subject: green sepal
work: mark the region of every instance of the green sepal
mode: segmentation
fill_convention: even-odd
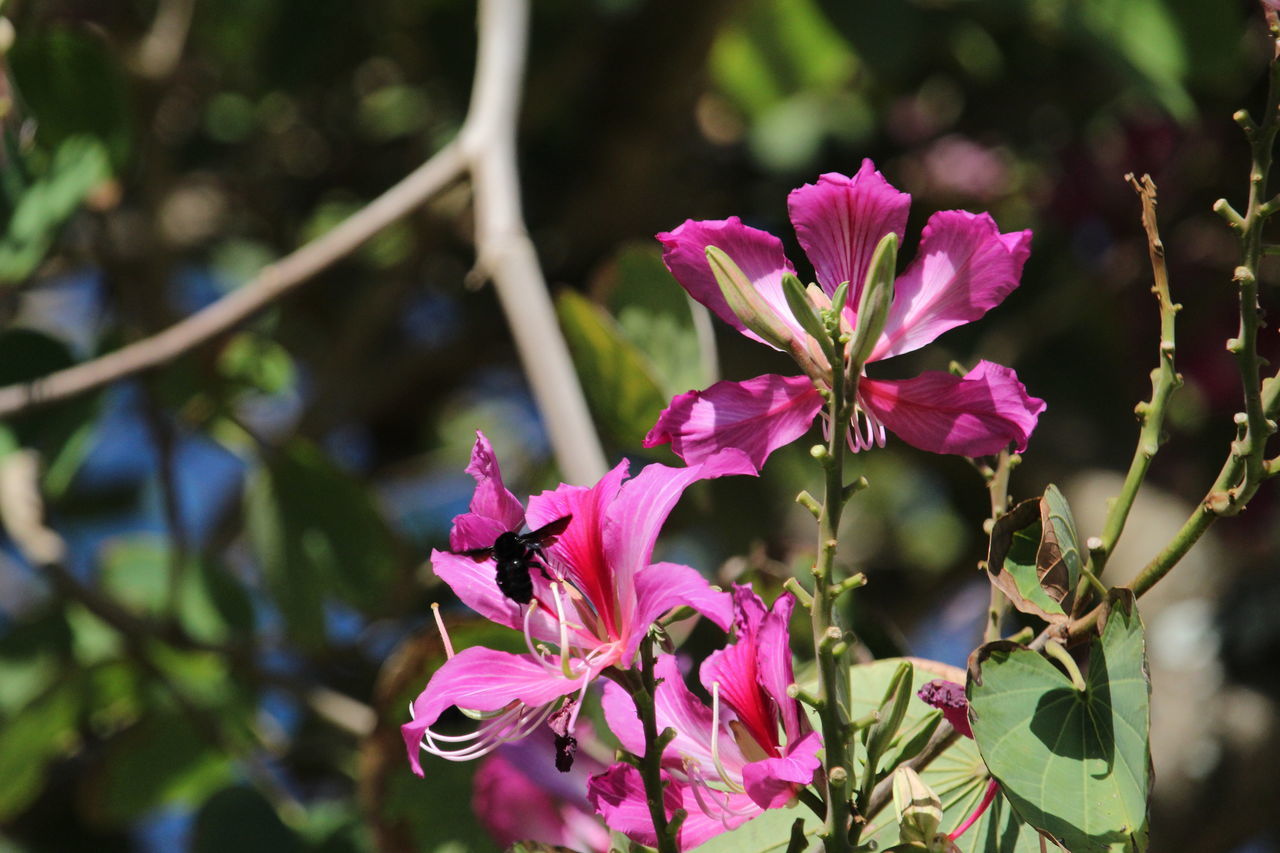
[[[849,351],[849,368],[851,375],[858,375],[877,344],[886,324],[888,312],[894,298],[894,285],[897,262],[898,237],[896,233],[890,232],[879,241],[874,252],[860,296],[853,339]]]

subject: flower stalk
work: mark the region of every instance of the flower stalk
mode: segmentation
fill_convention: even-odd
[[[678,853],[677,836],[686,813],[681,809],[677,810],[669,821],[666,815],[664,803],[665,782],[662,778],[661,767],[663,752],[675,735],[674,730],[669,728],[660,733],[657,729],[655,702],[657,683],[654,672],[654,658],[653,643],[645,641],[641,646],[640,684],[632,690],[632,697],[644,730],[645,752],[640,758],[639,767],[643,781],[649,810],[657,839],[659,853]]]
[[[832,633],[838,637],[842,634],[835,611],[835,600],[841,590],[841,581],[834,577],[839,525],[845,500],[844,465],[846,450],[846,426],[851,418],[858,377],[854,374],[851,388],[840,382],[832,383],[826,406],[831,425],[825,446],[815,447],[815,454],[825,469],[825,492],[818,519],[817,557],[813,570],[814,587],[812,595],[811,624],[819,678],[817,701],[825,750],[826,816],[822,839],[827,853],[850,851],[856,831],[851,833],[853,819],[851,805],[851,757],[847,746],[849,729],[846,717],[847,697],[842,695],[841,660],[835,648],[846,644],[832,642]],[[832,375],[842,375],[845,365],[832,361]],[[828,331],[839,342],[839,328],[837,324]],[[840,323],[837,314],[832,323]]]

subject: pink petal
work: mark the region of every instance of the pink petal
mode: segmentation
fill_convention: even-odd
[[[816,753],[822,748],[821,736],[816,732],[812,732],[802,740],[788,747],[788,753],[785,757],[767,759],[750,763],[743,768],[743,780],[747,793],[755,803],[764,809],[784,807],[794,800],[798,789],[812,782],[815,773],[822,765]]]
[[[788,739],[793,740],[800,737],[805,719],[796,700],[787,695],[787,689],[794,681],[791,651],[789,641],[789,624],[795,601],[791,594],[785,592],[776,599],[770,612],[762,622],[756,639],[757,673],[762,687],[775,703]]]
[[[872,415],[909,444],[930,452],[977,456],[997,453],[1011,443],[1020,451],[1025,449],[1028,438],[1045,408],[1045,401],[1029,396],[1011,369],[982,360],[964,379],[942,372],[927,372],[914,379],[902,381],[862,379],[858,392],[859,401]]]
[[[936,679],[925,684],[918,692],[918,697],[927,704],[943,711],[944,717],[958,733],[966,737],[973,738],[971,725],[968,719],[968,711],[969,705],[964,685],[941,679]]]
[[[781,286],[782,274],[795,271],[784,255],[781,241],[771,234],[742,224],[737,216],[725,220],[687,221],[672,231],[655,235],[664,247],[663,260],[672,274],[688,293],[745,336],[764,343],[757,335],[746,328],[728,306],[706,258],[706,247],[715,246],[725,252],[754,284],[759,293],[785,323],[799,335],[804,334],[787,305]]]
[[[505,849],[517,840],[534,840],[553,845],[561,845],[568,842],[564,821],[549,793],[537,785],[508,760],[498,753],[485,759],[478,768],[473,779],[472,811],[500,848]]]
[[[687,487],[701,480],[736,474],[755,474],[756,470],[745,454],[731,447],[701,463],[678,468],[652,463],[621,487],[617,497],[605,511],[603,545],[612,571],[619,611],[620,624],[627,632],[628,646],[633,649],[640,638],[632,635],[647,633],[649,623],[635,618],[637,573],[647,569],[657,537],[670,512]]]
[[[1030,250],[1031,231],[1002,234],[988,213],[975,214],[963,211],[944,211],[933,214],[924,229],[917,257],[895,284],[895,297],[888,316],[884,333],[870,359],[878,360],[914,350],[932,341],[945,331],[978,319],[1004,299],[1019,283],[1021,272]]]
[[[546,551],[556,566],[587,598],[610,630],[616,630],[621,623],[618,611],[617,590],[604,539],[605,520],[608,508],[617,497],[628,471],[628,462],[623,460],[590,489],[563,485],[557,489],[531,498],[529,502],[529,524],[535,528],[566,515],[572,515],[573,519],[566,530]]]
[[[424,691],[413,701],[413,721],[401,726],[412,768],[421,777],[422,772],[419,760],[420,743],[426,729],[434,724],[444,710],[455,705],[477,711],[497,711],[516,701],[531,707],[537,707],[582,688],[582,681],[593,676],[591,672],[572,680],[563,678],[557,670],[551,671],[526,655],[516,655],[481,647],[472,647],[459,652],[434,673]]]
[[[787,377],[768,374],[739,383],[721,380],[704,391],[693,391],[677,396],[643,441],[647,448],[670,442],[674,452],[689,464],[705,461],[727,448],[739,448],[760,469],[772,451],[805,435],[823,405],[823,400],[806,376]]]
[[[480,560],[471,557],[433,550],[430,560],[434,573],[449,586],[464,604],[490,621],[518,630],[522,630],[523,612],[521,605],[505,596],[496,585],[496,562],[491,558]],[[530,633],[538,639],[554,643],[559,642],[559,630],[555,621],[544,608],[540,608],[530,619]],[[534,570],[535,589],[540,590],[547,585]]]
[[[720,701],[732,708],[753,739],[768,753],[778,746],[778,721],[773,701],[760,684],[755,644],[748,638],[739,637],[736,642],[710,654],[700,667],[700,680],[708,692],[714,693],[717,683]]]
[[[717,813],[708,815],[687,783],[677,781],[664,775],[667,781],[663,796],[665,811],[669,818],[677,808],[684,808],[688,814],[677,835],[677,843],[680,850],[688,850],[759,815],[759,811],[745,794],[703,793],[703,803]],[[589,781],[588,794],[590,800],[612,829],[622,832],[634,841],[655,847],[657,841],[639,771],[631,765],[616,764],[603,774],[594,777]],[[720,809],[726,810],[722,820]]]
[[[498,533],[520,529],[524,521],[524,510],[517,498],[504,486],[497,461],[487,437],[478,431],[467,472],[476,479],[476,488],[470,504],[470,513],[457,517],[450,538],[451,550],[458,551],[491,546]],[[457,521],[472,516],[468,522],[459,527]]]
[[[695,761],[707,775],[717,775],[711,749],[713,715],[711,710],[687,688],[675,657],[671,655],[660,655],[655,662],[655,674],[659,681],[655,699],[655,714],[659,731],[671,726],[677,734],[664,753],[664,761],[679,767],[682,758]],[[609,728],[618,738],[623,747],[634,754],[642,754],[644,750],[643,730],[631,697],[615,682],[607,682],[602,703]],[[738,774],[746,762],[723,719],[717,745],[722,764],[731,776]]]
[[[800,242],[814,267],[821,286],[829,296],[844,281],[850,282],[849,305],[856,307],[874,249],[883,236],[894,231],[902,241],[907,220],[910,196],[893,188],[869,160],[864,160],[859,172],[852,178],[836,173],[822,174],[816,184],[807,184],[791,192],[788,198],[790,216]]]
[[[648,630],[648,626],[673,608],[686,605],[712,620],[722,630],[728,630],[731,619],[732,606],[728,594],[711,588],[707,580],[696,570],[687,566],[670,563],[656,563],[638,573],[634,581],[637,599],[633,627],[621,657],[622,662],[630,662]]]

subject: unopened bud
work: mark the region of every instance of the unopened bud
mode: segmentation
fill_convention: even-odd
[[[879,241],[873,254],[859,300],[855,328],[849,354],[850,371],[855,375],[860,372],[878,342],[886,324],[888,312],[893,301],[897,260],[898,238],[896,232],[889,232]]]
[[[905,766],[898,766],[893,775],[893,796],[901,842],[905,844],[915,843],[931,845],[937,836],[943,815],[940,799],[912,768]]]
[[[733,260],[722,250],[714,246],[707,246],[706,255],[711,270],[730,309],[747,328],[766,342],[782,350],[789,350],[794,333],[782,320],[774,309],[757,291],[754,284]]]

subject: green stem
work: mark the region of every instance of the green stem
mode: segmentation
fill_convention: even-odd
[[[1078,692],[1083,692],[1087,689],[1087,685],[1075,660],[1063,645],[1050,639],[1044,646],[1044,651],[1048,657],[1052,658],[1062,664],[1071,680],[1074,687]]]
[[[1221,515],[1230,514],[1231,504],[1225,498],[1233,484],[1239,482],[1245,467],[1245,459],[1238,451],[1248,425],[1242,418],[1238,428],[1237,438],[1214,484],[1205,497],[1162,551],[1145,566],[1128,586],[1140,598],[1171,570]],[[1280,411],[1280,372],[1261,385],[1261,401],[1266,418],[1274,418]],[[1083,617],[1072,622],[1069,636],[1074,640],[1084,636],[1095,627],[1103,607],[1099,605]]]
[[[1265,444],[1277,427],[1267,416],[1260,381],[1261,361],[1257,353],[1257,335],[1261,322],[1258,300],[1258,273],[1263,250],[1263,227],[1267,218],[1274,211],[1264,199],[1273,156],[1273,148],[1278,129],[1277,112],[1280,107],[1280,62],[1273,61],[1270,70],[1267,100],[1261,122],[1255,129],[1250,121],[1240,120],[1251,145],[1252,155],[1249,197],[1240,236],[1242,260],[1233,277],[1240,289],[1240,323],[1238,336],[1228,342],[1228,349],[1235,355],[1244,391],[1245,412],[1244,435],[1233,446],[1233,455],[1238,454],[1243,460],[1243,477],[1225,491],[1225,507],[1214,507],[1217,514],[1233,514],[1243,508],[1266,477],[1265,462]]]
[[[1156,215],[1156,187],[1149,175],[1144,175],[1140,181],[1130,173],[1126,179],[1140,196],[1142,204],[1142,223],[1148,239],[1149,256],[1153,274],[1152,291],[1158,300],[1160,319],[1159,364],[1151,373],[1152,399],[1137,406],[1136,411],[1142,424],[1134,454],[1120,493],[1112,504],[1104,523],[1099,545],[1091,550],[1091,562],[1095,576],[1101,574],[1122,533],[1135,499],[1160,444],[1167,404],[1172,394],[1183,383],[1174,366],[1175,342],[1175,318],[1179,308],[1171,299],[1164,247],[1159,233]]]
[[[1276,431],[1273,421],[1280,406],[1280,373],[1260,383],[1262,362],[1257,353],[1257,332],[1261,322],[1258,304],[1258,271],[1264,250],[1262,233],[1266,218],[1276,212],[1273,200],[1263,201],[1273,157],[1272,151],[1280,122],[1280,64],[1274,57],[1269,71],[1268,94],[1261,124],[1256,124],[1243,109],[1234,116],[1250,142],[1252,154],[1249,196],[1245,216],[1227,217],[1241,238],[1241,261],[1233,276],[1240,289],[1238,336],[1228,341],[1228,349],[1235,356],[1243,387],[1245,411],[1236,416],[1237,434],[1214,485],[1166,547],[1139,572],[1129,586],[1137,597],[1148,591],[1171,570],[1219,517],[1238,514],[1274,470],[1265,456],[1267,439]],[[1086,635],[1097,623],[1103,609],[1101,604],[1071,624],[1069,634],[1072,641]],[[1213,207],[1221,213],[1230,208],[1222,200]],[[1280,57],[1280,33],[1272,32]]]
[[[676,835],[684,814],[678,813],[669,821],[665,813],[663,798],[665,783],[661,776],[661,761],[663,752],[670,739],[666,731],[660,735],[657,730],[655,700],[657,683],[654,673],[654,658],[653,645],[647,638],[641,645],[640,686],[632,693],[642,725],[645,741],[645,754],[641,757],[640,770],[646,793],[647,804],[654,827],[660,853],[678,853]]]
[[[990,523],[994,524],[1008,509],[1008,490],[1011,470],[1021,459],[1007,449],[1000,451],[995,468],[979,468],[987,482],[991,510]],[[994,584],[990,584],[990,597],[984,633],[984,642],[990,642],[1001,639],[1000,627],[1010,605],[1007,596]]]
[[[851,762],[847,746],[848,725],[844,715],[848,697],[843,695],[839,656],[835,652],[840,631],[835,616],[835,591],[838,586],[834,573],[839,525],[845,497],[843,474],[846,447],[845,437],[853,406],[845,401],[846,389],[850,402],[857,397],[855,377],[847,390],[840,381],[833,382],[828,405],[830,432],[826,446],[819,455],[825,469],[825,497],[818,520],[818,554],[813,571],[814,582],[811,624],[819,678],[818,698],[821,703],[819,713],[825,752],[826,818],[822,837],[826,853],[847,853],[851,848],[852,815],[850,806]]]

